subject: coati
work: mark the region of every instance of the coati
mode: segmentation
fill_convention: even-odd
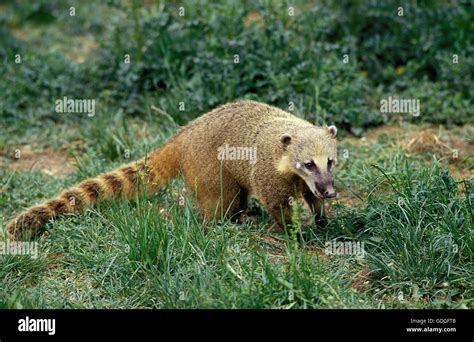
[[[131,198],[136,191],[141,192],[145,186],[148,193],[158,190],[180,174],[184,176],[187,187],[194,196],[205,219],[233,216],[245,210],[249,196],[255,196],[268,211],[275,221],[274,225],[278,230],[291,223],[291,201],[303,197],[314,213],[319,213],[324,199],[336,197],[332,174],[337,162],[336,126],[318,127],[275,107],[252,101],[242,101],[223,105],[192,121],[176,133],[170,140],[147,157],[91,179],[85,180],[56,197],[22,212],[6,228],[13,238],[19,239],[32,236],[51,219],[69,213],[82,211],[97,202],[111,198]],[[256,160],[251,161],[244,158],[222,158],[222,146],[228,148],[255,148]]]

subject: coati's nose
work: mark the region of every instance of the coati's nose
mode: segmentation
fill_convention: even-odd
[[[328,189],[327,191],[325,191],[324,195],[326,199],[332,198],[336,197],[336,192],[333,190],[329,191]]]

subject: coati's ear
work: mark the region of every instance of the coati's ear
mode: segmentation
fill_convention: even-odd
[[[328,131],[332,137],[333,138],[335,138],[337,134],[337,130],[336,126],[332,125],[328,127]]]
[[[291,139],[292,141],[291,135],[287,133],[283,133],[280,138],[280,142],[282,143],[283,148],[285,148],[289,145],[291,144]]]

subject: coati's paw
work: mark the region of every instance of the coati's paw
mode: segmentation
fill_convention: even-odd
[[[237,221],[239,224],[256,224],[258,220],[258,216],[256,215],[250,215],[247,213],[241,213],[238,218]]]
[[[329,222],[326,216],[317,216],[314,221],[316,226],[316,228],[326,228]]]
[[[280,233],[284,231],[284,228],[282,227],[277,223],[275,223],[271,224],[268,228],[268,231],[276,233]]]

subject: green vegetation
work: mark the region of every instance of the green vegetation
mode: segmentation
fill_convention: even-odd
[[[89,1],[85,2],[33,0],[21,2],[8,1],[0,6],[0,185],[0,207],[3,223],[18,211],[55,194],[82,179],[113,168],[142,156],[161,144],[180,126],[219,104],[245,98],[273,104],[287,111],[293,102],[295,114],[319,124],[336,124],[341,131],[339,164],[335,172],[339,198],[328,205],[329,223],[326,228],[308,232],[300,242],[295,230],[282,234],[268,232],[269,218],[256,202],[251,206],[258,215],[244,224],[213,222],[206,232],[179,179],[159,193],[139,196],[129,203],[106,203],[80,215],[71,215],[48,224],[48,231],[38,239],[39,257],[0,256],[0,308],[474,308],[473,139],[473,71],[472,12],[469,1],[394,2],[354,1],[235,1],[215,2]],[[421,115],[380,113],[380,100],[391,96],[421,100]],[[64,97],[96,99],[96,115],[55,113],[55,101]],[[327,242],[364,242],[365,256],[325,254]],[[75,167],[68,171],[62,165],[67,158]],[[398,6],[404,7],[404,16],[397,16]],[[295,206],[295,218],[305,208]],[[16,149],[22,152],[20,160],[13,157]],[[426,131],[434,140],[423,141]],[[294,16],[289,15],[289,7],[294,7]],[[186,15],[178,15],[182,5]],[[22,63],[14,63],[18,53]]]
[[[474,68],[472,53],[472,23],[468,1],[455,5],[447,1],[435,1],[427,5],[405,4],[403,17],[397,15],[398,2],[354,1],[310,3],[302,2],[292,3],[283,1],[258,3],[234,1],[217,3],[186,2],[184,16],[179,16],[180,2],[142,6],[135,0],[129,4],[92,2],[77,6],[76,16],[69,15],[73,1],[63,1],[53,6],[49,1],[40,0],[11,5],[10,12],[0,19],[0,27],[3,34],[0,55],[5,76],[0,83],[3,98],[1,111],[15,122],[22,118],[40,125],[44,119],[60,120],[51,110],[51,102],[68,94],[97,99],[101,108],[122,108],[126,113],[145,116],[147,104],[154,103],[182,124],[219,104],[241,98],[256,99],[285,108],[293,101],[297,112],[309,119],[333,123],[359,133],[362,129],[391,120],[379,112],[379,99],[392,94],[421,99],[423,113],[417,121],[452,124],[472,122],[472,104],[473,92],[470,82]],[[76,64],[79,46],[89,43],[84,37],[93,36],[100,47],[82,64]],[[40,33],[26,33],[26,42],[14,37],[8,27],[36,30]],[[12,64],[12,53],[22,54],[24,63]],[[180,112],[178,104],[185,101],[186,112]],[[289,6],[294,6],[295,16],[289,16]],[[124,63],[125,55],[130,55],[130,64]],[[459,63],[453,63],[453,54],[458,55]],[[342,63],[347,53],[349,64]],[[239,65],[234,63],[235,54],[239,59]]]

